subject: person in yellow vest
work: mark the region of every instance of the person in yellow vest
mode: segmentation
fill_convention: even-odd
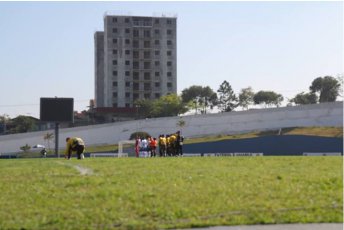
[[[166,135],[166,156],[171,156],[171,150],[170,139],[170,135]]]
[[[176,150],[175,146],[176,148],[175,141],[176,143],[176,138],[175,134],[171,134],[170,137],[169,141],[170,147],[170,152],[172,156],[175,156],[176,154]]]
[[[77,137],[67,137],[66,139],[66,143],[65,158],[67,158],[69,160],[71,158],[72,152],[76,152],[77,156],[77,159],[83,159],[84,157],[85,144],[83,140],[81,138]]]
[[[159,138],[159,153],[160,157],[165,157],[166,155],[166,140],[165,135],[160,135]]]

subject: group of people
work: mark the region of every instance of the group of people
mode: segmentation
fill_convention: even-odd
[[[184,138],[181,134],[179,130],[175,133],[169,135],[161,134],[158,139],[154,137],[150,137],[146,138],[142,137],[137,137],[135,143],[135,151],[136,157],[156,157],[157,155],[157,148],[160,157],[173,156],[182,156],[183,154],[183,144]]]
[[[173,156],[183,156],[183,144],[184,138],[178,130],[178,132],[167,135],[161,134],[158,139],[154,137],[143,138],[137,137],[135,143],[135,151],[136,157],[155,157],[159,154],[160,157]],[[84,159],[85,143],[81,138],[77,137],[66,137],[66,143],[65,158],[70,160],[73,152],[76,152],[77,156],[77,159]]]

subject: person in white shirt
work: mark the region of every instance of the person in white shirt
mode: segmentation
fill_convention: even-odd
[[[146,138],[142,138],[141,141],[141,147],[140,149],[142,158],[143,157],[148,157],[148,149],[147,151],[148,146],[148,142]]]

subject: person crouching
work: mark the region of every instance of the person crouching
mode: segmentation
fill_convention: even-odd
[[[84,142],[81,138],[77,137],[67,137],[66,140],[66,145],[65,158],[70,159],[72,155],[72,152],[76,152],[77,154],[77,159],[82,159],[84,158],[84,154],[85,146]]]

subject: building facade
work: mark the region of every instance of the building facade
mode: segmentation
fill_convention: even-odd
[[[95,108],[105,107],[118,108],[119,111],[124,108],[135,108],[135,101],[139,99],[156,99],[164,95],[177,92],[177,48],[176,31],[177,17],[156,17],[124,16],[106,15],[104,18],[104,32],[97,31],[94,36],[95,46]]]

